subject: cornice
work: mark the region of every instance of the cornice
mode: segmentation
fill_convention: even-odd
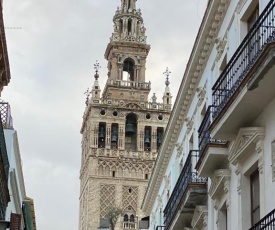
[[[197,86],[200,80],[208,58],[213,47],[214,39],[220,27],[229,4],[230,0],[210,0],[205,13],[191,53],[177,96],[170,119],[167,126],[162,146],[159,152],[153,172],[142,205],[142,210],[149,214],[157,197],[158,192],[171,155],[184,122],[185,117],[196,91]]]

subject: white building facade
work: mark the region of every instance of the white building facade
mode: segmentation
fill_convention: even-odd
[[[178,94],[155,165],[143,203],[142,208],[150,217],[150,229],[197,229],[222,230],[275,229],[275,200],[272,196],[275,192],[275,77],[275,64],[274,60],[275,50],[275,0],[209,0]]]
[[[11,113],[10,104],[2,101],[0,104],[1,120],[3,127],[6,148],[10,167],[9,170],[8,182],[8,186],[10,197],[10,201],[8,204],[5,215],[5,219],[7,222],[9,227],[6,229],[15,230],[29,230],[36,229],[34,213],[31,213],[26,206],[25,202],[29,202],[31,199],[26,196],[25,186],[22,166],[22,162],[19,145],[18,139],[17,132],[13,127],[13,123]]]

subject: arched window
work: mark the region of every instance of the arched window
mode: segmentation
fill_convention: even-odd
[[[123,219],[125,223],[126,222],[130,219],[128,219],[128,216],[129,215],[125,214]]]
[[[128,9],[132,8],[131,7],[131,0],[128,0]]]
[[[132,19],[128,19],[128,33],[129,35],[132,31]]]
[[[125,60],[123,64],[123,80],[128,81],[134,81],[134,61],[132,59],[129,58],[125,59]]]
[[[133,113],[131,113],[126,116],[125,133],[125,149],[128,150],[132,149],[131,150],[135,151],[137,146],[137,116]]]
[[[123,22],[121,18],[119,21],[119,33],[122,33],[123,31]]]
[[[135,222],[135,216],[132,214],[130,217],[130,222]]]

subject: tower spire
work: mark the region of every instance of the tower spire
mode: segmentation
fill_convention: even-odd
[[[92,97],[92,99],[96,99],[95,98],[99,99],[100,97],[100,92],[101,92],[98,80],[99,76],[99,70],[101,67],[98,61],[96,59],[96,63],[94,64],[94,68],[95,72],[94,77],[95,79],[94,84],[91,91]]]
[[[163,104],[167,105],[171,105],[171,102],[172,98],[169,86],[170,84],[169,77],[171,73],[171,70],[170,72],[167,66],[165,73],[164,71],[163,73],[166,77],[165,86],[166,84],[165,91],[163,97]]]

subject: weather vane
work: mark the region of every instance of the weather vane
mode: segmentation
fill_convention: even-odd
[[[167,67],[165,72],[163,73],[166,77],[166,81],[165,82],[166,86],[169,86],[170,82],[169,81],[169,77],[171,73],[171,71],[169,71],[168,67]]]
[[[101,67],[99,64],[98,60],[97,59],[95,65],[94,63],[95,75],[94,76],[97,81],[99,77],[99,76],[98,72]]]
[[[85,103],[87,107],[89,99],[89,98],[91,94],[91,91],[90,93],[89,88],[87,88],[87,89],[84,93],[85,96],[86,94],[86,100]]]

